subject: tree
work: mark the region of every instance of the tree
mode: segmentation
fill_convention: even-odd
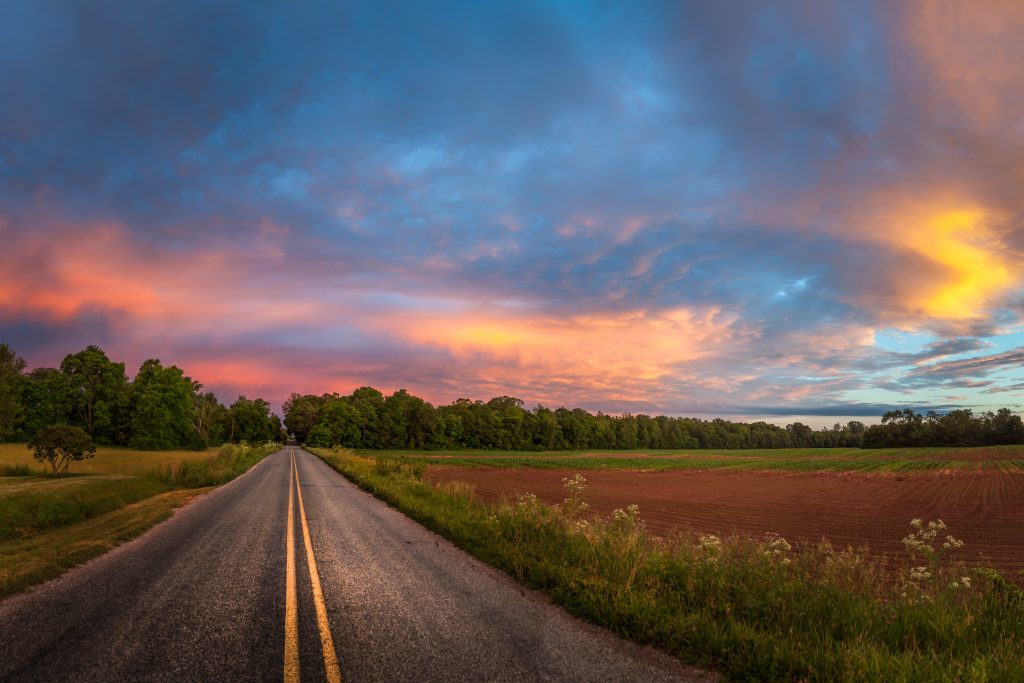
[[[221,441],[218,428],[221,415],[226,412],[225,407],[220,403],[212,392],[201,392],[202,384],[193,380],[192,407],[192,413],[193,423],[197,437],[202,443],[204,447],[209,447],[212,442]]]
[[[25,411],[22,401],[22,394],[24,383],[23,373],[27,365],[24,359],[20,357],[5,343],[0,343],[0,441],[6,440],[14,433]]]
[[[67,355],[61,363],[60,369],[65,378],[72,410],[91,438],[96,438],[99,432],[105,440],[109,438],[115,412],[120,402],[127,394],[127,381],[124,364],[112,362],[99,346],[91,345],[81,352]]]
[[[33,451],[33,457],[41,463],[45,461],[50,464],[53,476],[62,476],[67,470],[71,463],[95,456],[96,448],[88,434],[79,427],[59,424],[41,428],[27,447]]]
[[[228,408],[231,419],[232,429],[229,439],[234,442],[246,441],[252,443],[264,443],[278,438],[277,430],[271,416],[269,403],[262,399],[251,400],[242,395]]]
[[[331,431],[324,425],[317,424],[309,432],[304,442],[304,446],[328,448],[333,445]]]
[[[193,419],[193,383],[177,366],[164,368],[158,359],[149,359],[143,363],[132,384],[131,396],[132,410],[131,424],[132,434],[129,443],[130,447],[148,450],[164,450],[178,448],[189,444],[195,431]]]
[[[317,423],[322,403],[321,398],[313,395],[300,395],[294,392],[284,403],[282,407],[284,415],[284,424],[288,431],[295,436],[299,443],[305,443],[310,432]]]
[[[25,378],[23,390],[23,401],[25,410],[23,424],[21,431],[26,441],[40,429],[49,425],[68,422],[71,410],[64,376],[57,368],[35,368]]]

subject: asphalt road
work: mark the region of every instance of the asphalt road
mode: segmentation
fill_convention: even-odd
[[[0,680],[35,681],[255,681],[259,680],[430,681],[686,681],[715,679],[652,650],[628,643],[603,630],[580,622],[347,482],[317,458],[296,448],[285,448],[229,484],[194,501],[143,536],[40,587],[0,602]]]

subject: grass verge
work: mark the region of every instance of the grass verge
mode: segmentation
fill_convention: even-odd
[[[54,577],[67,569],[104,552],[137,535],[169,516],[171,510],[212,487],[227,483],[279,448],[277,444],[251,445],[228,444],[215,454],[186,452],[187,457],[179,461],[168,461],[168,453],[151,453],[119,450],[107,454],[100,471],[125,470],[124,474],[74,474],[58,478],[22,473],[20,464],[12,464],[20,476],[0,477],[0,598]]]
[[[80,523],[43,532],[30,537],[0,543],[0,598],[16,593],[30,586],[56,577],[68,569],[110,550],[120,544],[137,536],[156,524],[168,518],[173,510],[206,491],[206,488],[172,491],[158,494]]]
[[[943,530],[922,525],[909,536],[916,557],[895,574],[861,552],[837,550],[824,543],[795,554],[783,538],[719,538],[708,535],[681,535],[669,540],[654,538],[637,521],[636,509],[616,510],[607,520],[585,518],[581,480],[569,480],[565,505],[549,506],[529,495],[491,507],[476,501],[470,486],[455,482],[434,487],[421,480],[422,462],[360,457],[344,450],[314,452],[353,482],[516,579],[547,594],[571,612],[639,642],[657,646],[687,662],[713,667],[735,680],[922,681],[1018,681],[1024,668],[1024,592],[991,570],[968,569],[943,562]]]

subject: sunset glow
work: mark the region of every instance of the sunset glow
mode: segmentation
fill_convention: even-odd
[[[390,11],[387,7],[291,8],[285,17],[250,5],[183,2],[170,9],[121,12],[24,4],[0,20],[0,235],[0,336],[33,366],[56,366],[65,354],[96,343],[133,371],[149,356],[179,365],[227,401],[242,393],[281,402],[290,393],[406,388],[435,403],[508,394],[532,404],[679,415],[874,417],[888,407],[989,409],[1024,405],[1024,372],[1015,361],[1024,347],[1024,128],[1021,124],[1024,14],[1017,3],[793,3],[744,14],[712,2],[634,6],[515,3],[493,7],[441,3]]]

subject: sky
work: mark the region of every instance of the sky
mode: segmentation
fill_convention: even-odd
[[[96,343],[133,372],[149,356],[178,365],[228,402],[240,393],[279,402],[290,394],[404,388],[435,403],[510,394],[528,402],[620,413],[871,420],[886,410],[1024,407],[1024,9],[1020,2],[529,2],[260,3],[183,0],[144,3],[7,0],[0,7],[0,334],[32,366],[56,366],[64,355]]]

